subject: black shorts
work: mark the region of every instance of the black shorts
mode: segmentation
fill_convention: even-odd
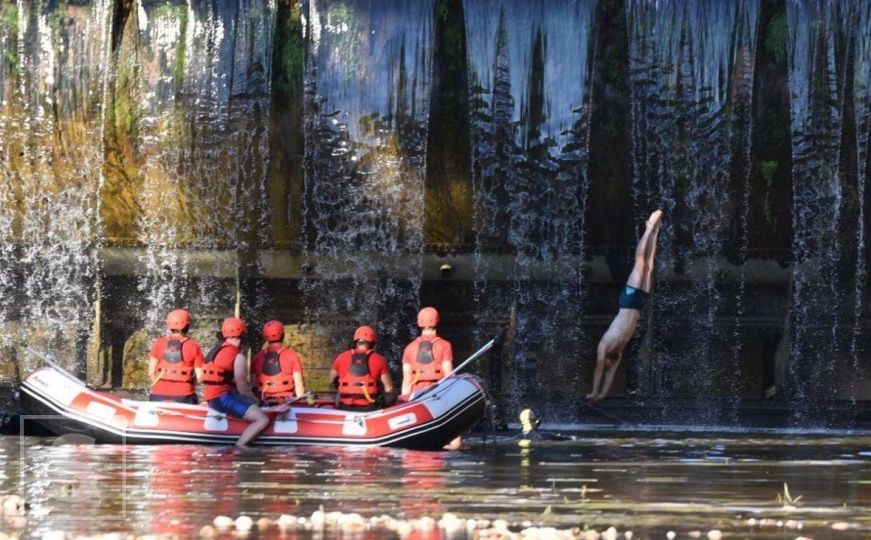
[[[619,307],[622,309],[635,309],[639,311],[642,310],[650,294],[638,288],[626,285],[621,293],[619,301]]]

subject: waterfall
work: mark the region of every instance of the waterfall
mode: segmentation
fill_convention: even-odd
[[[789,28],[789,81],[791,100],[794,194],[794,235],[793,248],[795,263],[792,280],[792,294],[789,318],[790,357],[789,374],[796,404],[801,414],[809,410],[808,402],[830,399],[835,367],[844,351],[841,336],[843,329],[844,284],[838,271],[843,248],[839,232],[844,209],[844,195],[840,167],[842,114],[839,91],[842,66],[837,65],[838,34],[841,30],[839,10],[848,6],[837,1],[813,2],[789,2],[787,9]]]
[[[87,6],[67,5],[50,6],[21,0],[14,6],[6,2],[2,7],[0,93],[2,100],[0,139],[2,146],[0,201],[4,211],[0,220],[0,275],[4,307],[0,319],[21,318],[23,326],[17,339],[47,348],[64,359],[84,359],[83,346],[93,321],[97,277],[99,269],[98,250],[102,243],[100,196],[103,183],[103,122],[111,28],[111,6],[108,0],[96,1]],[[83,372],[84,362],[76,362],[76,369]]]
[[[789,60],[794,165],[792,174],[797,180],[794,188],[795,268],[793,274],[793,290],[788,321],[790,344],[789,375],[799,421],[818,410],[807,403],[842,398],[856,399],[857,394],[867,393],[870,372],[860,363],[867,343],[862,332],[867,281],[868,247],[868,196],[867,191],[869,123],[869,64],[871,52],[867,27],[870,21],[869,4],[833,0],[822,2],[798,2],[789,4],[790,39]]]
[[[466,2],[465,9],[470,78],[476,258],[475,298],[480,320],[511,319],[514,335],[510,393],[521,401],[545,389],[554,396],[548,405],[559,418],[567,405],[576,401],[579,385],[579,361],[576,352],[581,350],[581,329],[583,226],[587,189],[586,167],[589,114],[588,68],[591,54],[589,46],[595,3],[591,1],[560,2],[545,0],[519,3],[494,1]],[[512,253],[513,276],[507,288],[494,283],[494,254],[504,251]]]
[[[266,181],[269,157],[268,130],[275,8],[274,0],[221,1],[204,5],[198,3],[176,4],[141,1],[135,6],[139,43],[129,69],[138,86],[138,134],[135,151],[142,182],[136,196],[140,209],[137,238],[146,247],[141,257],[140,293],[145,296],[148,312],[144,320],[158,328],[166,312],[179,304],[196,311],[215,314],[219,318],[230,314],[236,301],[236,284],[247,266],[257,273],[256,246],[269,238]],[[195,259],[177,249],[181,247],[226,251]],[[247,306],[256,311],[263,305]]]
[[[380,2],[311,0],[304,6],[306,54],[305,89],[305,184],[306,270],[301,284],[307,320],[321,325],[332,352],[346,345],[356,324],[371,324],[384,338],[378,346],[392,358],[399,358],[405,338],[412,337],[421,283],[423,239],[423,203],[427,126],[433,50],[433,1],[395,0]]]
[[[733,178],[738,178],[739,190],[746,190],[749,158],[750,110],[758,8],[756,1],[728,2],[701,0],[690,2],[633,0],[627,4],[629,36],[635,214],[640,223],[654,207],[666,211],[657,254],[657,275],[654,279],[653,323],[655,330],[656,368],[660,378],[657,391],[675,395],[691,395],[707,400],[716,395],[735,395],[740,368],[735,364],[740,355],[738,331],[725,316],[727,308],[743,305],[743,279],[734,287],[719,276],[730,237],[738,239],[740,258],[746,258],[747,191],[735,192]],[[662,280],[669,268],[689,279]],[[722,350],[736,353],[723,358]]]
[[[857,390],[855,386],[856,379],[871,380],[867,365],[863,366],[862,361],[870,351],[867,328],[863,338],[862,318],[868,316],[866,298],[868,282],[869,239],[871,223],[871,193],[867,184],[871,154],[871,3],[865,1],[853,12],[856,36],[855,69],[853,81],[847,80],[847,84],[854,84],[856,136],[856,197],[858,205],[856,228],[856,262],[854,275],[853,326],[849,349],[849,363],[851,398],[856,400]],[[845,21],[845,27],[851,28],[851,20]]]

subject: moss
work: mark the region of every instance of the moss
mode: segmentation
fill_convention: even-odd
[[[4,4],[0,6],[0,25],[8,31],[9,40],[13,40],[18,35],[19,29],[18,21],[19,17],[18,10],[16,5]],[[10,46],[6,48],[4,59],[10,71],[14,72],[17,71],[19,63],[18,52],[18,48],[14,46]]]

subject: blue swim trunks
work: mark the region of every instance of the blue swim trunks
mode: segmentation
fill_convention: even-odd
[[[230,391],[208,402],[209,407],[215,411],[223,413],[239,418],[243,418],[245,414],[251,405],[255,405],[255,402],[249,398],[241,395],[236,392]]]
[[[626,285],[621,293],[619,301],[619,307],[622,309],[634,309],[641,311],[643,308],[649,295],[647,292],[628,285]]]

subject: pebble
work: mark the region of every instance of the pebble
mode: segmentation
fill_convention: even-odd
[[[711,530],[707,533],[707,538],[710,540],[719,540],[722,538],[723,534],[720,530],[715,529]]]
[[[224,529],[228,529],[234,526],[234,520],[227,516],[216,516],[213,521],[213,525],[219,530]]]
[[[257,520],[256,524],[259,531],[265,531],[272,525],[272,521],[268,518],[262,517]]]
[[[508,531],[508,523],[506,520],[502,519],[497,519],[492,522],[492,528],[496,529],[498,531]]]
[[[847,530],[850,528],[850,524],[845,522],[833,522],[830,527],[834,530],[843,531]]]
[[[209,525],[204,525],[199,532],[199,536],[206,539],[215,538],[217,535],[217,531],[213,526]]]
[[[248,516],[243,515],[238,517],[237,517],[234,523],[237,530],[242,531],[250,531],[254,525],[253,519]]]
[[[24,499],[17,495],[14,494],[0,497],[0,505],[2,508],[4,514],[23,514],[25,507],[25,503]]]
[[[288,529],[295,529],[297,525],[297,519],[295,516],[283,514],[277,520],[278,527],[283,530]]]
[[[632,540],[633,536],[633,532],[631,531],[627,531],[623,534],[626,539],[627,540]]]
[[[618,537],[618,533],[615,527],[610,527],[603,532],[602,537],[603,539],[608,540],[614,540]]]
[[[668,540],[672,540],[676,537],[676,533],[673,531],[668,531],[666,534],[666,538],[668,538]]]
[[[324,529],[326,521],[326,516],[322,510],[318,510],[313,512],[310,519],[311,526],[312,530],[321,531]]]

